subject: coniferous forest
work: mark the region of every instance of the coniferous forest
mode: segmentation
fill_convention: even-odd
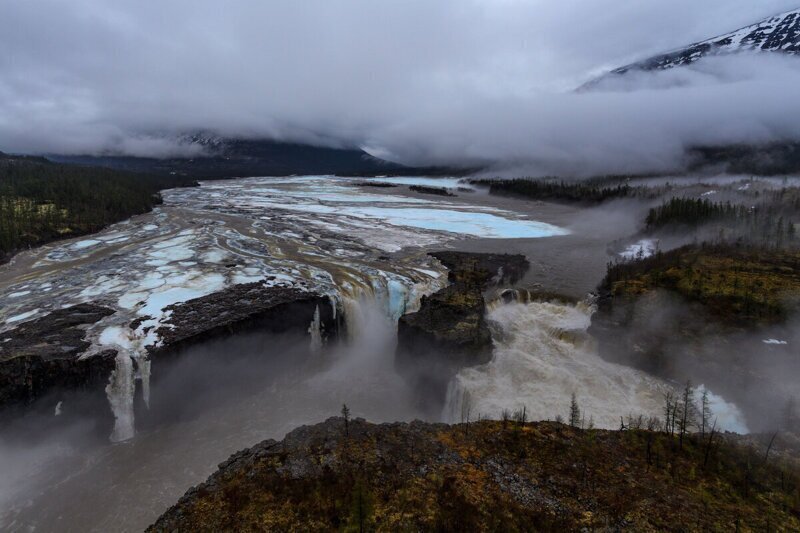
[[[97,231],[105,226],[148,211],[161,202],[159,190],[169,187],[190,185],[193,181],[183,178],[134,174],[105,168],[57,164],[43,158],[11,156],[0,153],[0,262],[6,262],[15,252],[62,238],[69,238]]]

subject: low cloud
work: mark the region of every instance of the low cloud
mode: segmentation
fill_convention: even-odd
[[[119,153],[160,157],[197,154],[175,137],[186,132],[209,129],[224,135],[257,136],[335,146],[361,146],[376,155],[411,164],[481,164],[506,172],[590,174],[601,172],[652,172],[680,168],[687,145],[800,140],[799,60],[762,55],[707,59],[685,69],[608,80],[591,92],[574,93],[574,89],[602,71],[750,23],[796,5],[784,0],[759,2],[711,0],[700,5],[686,0],[664,0],[626,5],[609,0],[573,0],[556,4],[542,0],[459,0],[370,3],[353,0],[338,2],[235,2],[227,6],[205,1],[175,1],[166,5],[126,1],[110,4],[96,0],[44,0],[35,3],[13,0],[0,6],[0,150],[16,152]]]

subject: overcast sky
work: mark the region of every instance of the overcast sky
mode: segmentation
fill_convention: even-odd
[[[0,5],[0,151],[94,153],[110,150],[163,156],[177,149],[164,135],[208,128],[229,135],[264,135],[283,139],[365,147],[375,154],[410,163],[476,162],[580,172],[660,169],[672,164],[686,144],[800,138],[800,60],[712,59],[686,73],[651,76],[610,91],[577,95],[571,90],[602,71],[741,27],[773,14],[798,7],[800,0],[304,0],[221,1],[191,0],[1,0]]]

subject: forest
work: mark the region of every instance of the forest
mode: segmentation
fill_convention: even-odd
[[[10,156],[0,152],[0,263],[8,261],[14,254],[24,249],[59,239],[73,237],[97,231],[108,225],[148,211],[161,202],[159,190],[170,187],[193,185],[193,181],[186,178],[135,174],[111,169],[53,163],[41,157]]]
[[[667,230],[678,231],[686,228],[695,229],[705,225],[711,231],[705,239],[714,242],[731,242],[736,241],[753,246],[776,248],[793,247],[797,245],[797,232],[795,224],[800,212],[797,189],[783,189],[770,193],[758,203],[749,206],[727,202],[715,202],[705,199],[674,197],[651,209],[645,219],[646,231],[652,233],[658,230]]]
[[[685,246],[665,252],[659,251],[652,256],[637,260],[609,263],[606,276],[599,289],[620,296],[635,296],[654,289],[665,289],[675,292],[690,301],[700,302],[722,321],[750,326],[759,323],[779,323],[798,310],[798,300],[787,296],[800,294],[800,254],[796,251],[772,249],[745,245],[700,243]]]
[[[491,194],[519,196],[536,200],[584,204],[599,204],[611,199],[630,197],[641,194],[642,190],[623,184],[610,185],[602,183],[608,178],[575,182],[551,179],[540,179],[518,178],[519,179],[499,180],[482,179],[469,181],[473,184],[488,187]]]

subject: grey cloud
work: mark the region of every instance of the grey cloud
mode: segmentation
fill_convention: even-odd
[[[755,3],[736,0],[619,2],[610,0],[466,0],[365,2],[360,0],[235,2],[188,1],[154,2],[83,0],[8,0],[0,8],[0,150],[31,152],[116,152],[162,156],[185,152],[186,147],[169,138],[174,133],[210,128],[226,135],[262,136],[332,145],[354,145],[408,163],[478,163],[536,171],[581,173],[675,168],[687,143],[798,138],[797,61],[753,61],[748,58],[706,61],[683,73],[640,77],[595,93],[575,95],[570,91],[599,71],[754,22],[773,13],[796,7],[791,1],[771,0]]]

